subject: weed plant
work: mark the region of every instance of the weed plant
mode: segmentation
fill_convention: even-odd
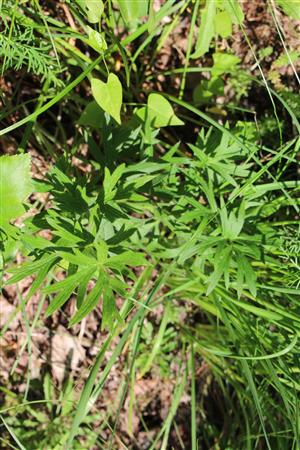
[[[27,324],[27,337],[22,351],[30,352],[31,336],[41,319],[43,302],[47,302],[45,318],[65,309],[72,296],[76,298],[76,310],[69,319],[69,327],[76,327],[100,302],[102,310],[101,329],[108,334],[79,393],[71,377],[59,393],[48,375],[43,378],[42,400],[30,400],[35,388],[28,368],[25,398],[4,385],[3,393],[1,448],[42,449],[135,448],[132,422],[135,382],[153,371],[175,380],[169,413],[154,439],[149,433],[149,449],[171,449],[171,435],[176,428],[176,414],[184,392],[190,397],[190,442],[183,442],[184,449],[299,449],[299,379],[299,247],[299,183],[297,177],[299,150],[299,99],[295,90],[273,84],[275,67],[269,80],[262,68],[263,55],[253,54],[257,77],[241,66],[238,55],[218,50],[219,39],[230,39],[234,29],[241,29],[249,46],[242,5],[236,0],[212,2],[166,0],[155,13],[153,1],[107,1],[43,2],[35,1],[1,1],[0,52],[4,85],[14,81],[12,95],[2,91],[1,136],[13,138],[17,155],[0,157],[1,186],[0,193],[2,270],[11,275],[1,286],[14,285],[29,276],[35,277],[25,298],[19,299],[15,315],[39,291],[41,300],[35,321]],[[97,410],[97,403],[111,369],[126,347],[126,368],[116,411],[103,417]],[[174,29],[187,18],[189,26],[183,66],[156,70],[155,61]],[[274,28],[283,42],[283,53],[295,72],[296,63],[285,42],[277,12],[281,10],[292,20],[300,17],[299,1],[268,2]],[[128,448],[117,439],[119,415],[127,395],[131,398],[128,435],[133,445]],[[42,181],[30,175],[30,149],[37,149],[51,167]],[[251,108],[250,90],[263,93],[266,107],[262,116]],[[221,106],[216,99],[224,94],[225,83],[233,89],[233,100]],[[34,193],[48,194],[49,204],[27,200]],[[163,310],[158,327],[151,323],[151,313],[159,307]],[[195,73],[200,83],[191,91],[188,84]],[[199,367],[206,366],[210,376],[201,378]],[[29,101],[24,86],[29,79],[32,90]],[[3,337],[14,317],[10,317],[0,333]],[[23,255],[23,264],[15,264],[16,253]],[[102,441],[102,430],[110,433],[108,442]],[[52,237],[49,241],[40,233],[46,229]],[[155,89],[163,75],[163,91]],[[249,109],[239,106],[242,100],[250,104]],[[21,215],[34,206],[34,214]],[[110,359],[104,364],[106,352],[111,351]],[[14,220],[23,216],[21,227]],[[176,374],[172,361],[176,354]],[[178,90],[173,79],[179,78]]]

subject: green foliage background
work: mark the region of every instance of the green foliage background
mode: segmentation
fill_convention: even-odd
[[[12,275],[4,285],[14,284],[34,274],[34,281],[20,308],[39,290],[47,297],[46,318],[64,308],[72,295],[76,295],[76,311],[69,321],[70,328],[83,320],[100,302],[102,306],[101,329],[107,332],[107,340],[99,352],[79,396],[70,379],[58,397],[47,375],[44,381],[42,406],[20,398],[4,389],[5,401],[1,414],[5,434],[1,444],[29,448],[109,448],[117,432],[118,414],[114,417],[110,444],[104,443],[92,424],[100,420],[95,405],[111,369],[125,346],[129,345],[127,372],[120,397],[120,410],[127,392],[132,393],[136,379],[158,369],[161,377],[171,377],[171,361],[175,353],[179,367],[168,417],[149,447],[167,449],[175,415],[184,391],[191,395],[191,448],[238,449],[295,449],[299,447],[299,304],[299,183],[297,177],[299,146],[299,101],[297,93],[283,85],[273,84],[276,65],[265,75],[255,78],[241,66],[241,59],[232,53],[217,50],[216,43],[219,38],[230,39],[235,26],[244,31],[243,7],[236,1],[191,2],[167,0],[155,14],[152,1],[65,2],[77,26],[70,26],[55,17],[49,4],[47,14],[38,0],[20,2],[8,1],[1,4],[3,23],[0,38],[3,76],[8,79],[15,73],[39,78],[38,96],[28,105],[22,95],[22,77],[19,85],[20,103],[3,102],[1,136],[10,135],[17,143],[17,155],[0,157],[0,184],[2,269]],[[143,87],[157,73],[150,69],[159,49],[182,17],[188,17],[190,26],[184,66],[164,73],[164,77],[180,76],[180,89],[158,92]],[[207,364],[213,380],[209,389],[216,385],[221,405],[220,420],[215,420],[198,392],[198,380],[195,365],[200,362]],[[239,114],[229,114],[254,87],[263,90],[266,100],[265,116],[255,121]],[[31,179],[28,149],[38,148],[52,168],[43,180]],[[276,24],[276,9],[281,8],[291,19],[299,19],[299,2],[278,1],[267,5]],[[13,224],[31,205],[28,197],[33,193],[48,193],[51,205],[36,204],[35,214],[23,217],[22,226]],[[226,82],[235,92],[234,100],[220,107],[215,99],[223,95]],[[148,315],[160,305],[164,308],[159,328],[154,330]],[[210,74],[189,93],[189,76],[193,72]],[[108,363],[103,367],[104,355],[118,335],[119,340]],[[13,261],[18,250],[27,261],[16,267]],[[75,155],[90,170],[82,171],[73,164]],[[211,59],[210,66],[192,63],[207,56]],[[16,108],[22,111],[21,119],[9,121]],[[298,58],[284,46],[289,64]],[[50,230],[51,241],[41,236],[42,230]],[[254,53],[254,61],[260,69],[261,56]],[[186,322],[180,319],[181,310],[186,311]],[[88,149],[87,155],[79,151],[82,145]],[[118,309],[116,299],[122,299],[122,308]],[[56,276],[63,271],[65,275],[62,281]],[[70,145],[68,127],[73,135]]]

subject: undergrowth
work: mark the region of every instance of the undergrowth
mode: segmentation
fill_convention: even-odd
[[[291,23],[300,16],[299,2],[268,2],[267,9],[282,46],[282,54],[265,70],[263,62],[274,50],[256,53],[247,36],[243,6],[237,0],[214,2],[166,0],[156,12],[154,1],[109,1],[41,2],[36,0],[0,2],[2,16],[0,46],[3,80],[0,136],[11,137],[17,154],[1,156],[0,213],[3,290],[31,276],[31,284],[27,294],[16,299],[16,310],[0,331],[3,338],[18,311],[22,312],[26,326],[26,338],[14,366],[18,365],[23,352],[31,353],[31,337],[38,325],[61,312],[68,325],[78,335],[80,323],[101,304],[101,329],[106,338],[79,388],[73,373],[58,387],[46,371],[37,389],[28,366],[23,394],[15,388],[12,369],[10,383],[1,387],[1,448],[72,449],[141,448],[134,437],[135,383],[154,374],[173,383],[171,405],[155,436],[143,425],[147,438],[146,449],[299,449],[299,286],[299,142],[299,100],[296,89],[287,87],[279,70],[289,65],[296,71],[296,54],[287,47],[279,18],[289,15]],[[162,49],[182,21],[189,25],[181,66],[159,68],[155,65]],[[117,403],[104,415],[97,402],[114,365],[126,355]],[[243,65],[242,57],[221,46],[225,39],[230,44],[238,29],[253,52],[252,70]],[[189,437],[182,440],[175,421],[184,395],[188,398]],[[41,153],[50,170],[43,177],[30,174],[32,150]],[[129,397],[128,429],[124,443],[118,433],[120,414]],[[27,321],[25,305],[38,293],[40,300],[33,323]],[[263,111],[256,110],[253,94],[263,97]],[[160,310],[159,324],[152,318]],[[75,301],[72,315],[67,305]]]

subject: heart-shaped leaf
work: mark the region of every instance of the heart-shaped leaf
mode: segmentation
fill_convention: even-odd
[[[106,83],[98,79],[92,78],[91,83],[93,96],[98,104],[103,110],[109,114],[120,124],[121,124],[120,112],[122,104],[122,86],[117,76],[111,73],[109,75]]]
[[[85,42],[88,44],[95,50],[101,54],[106,50],[107,50],[107,44],[103,35],[97,31],[88,26],[87,28],[88,34],[88,39],[85,39]]]
[[[173,126],[184,125],[184,123],[176,116],[172,107],[168,100],[159,94],[153,93],[149,95],[148,102],[148,111],[151,123],[153,123],[155,127]]]
[[[149,94],[147,107],[140,108],[136,113],[139,118],[144,121],[148,119],[152,127],[159,128],[169,126],[175,126],[184,125],[184,123],[176,116],[172,107],[168,100],[161,95],[156,93]]]

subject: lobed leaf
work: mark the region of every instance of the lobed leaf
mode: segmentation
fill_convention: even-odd
[[[106,287],[108,283],[106,272],[103,270],[99,270],[99,273],[97,281],[93,289],[82,303],[75,315],[71,318],[69,322],[69,326],[72,326],[79,322],[91,312],[95,307],[99,301],[100,296]]]

